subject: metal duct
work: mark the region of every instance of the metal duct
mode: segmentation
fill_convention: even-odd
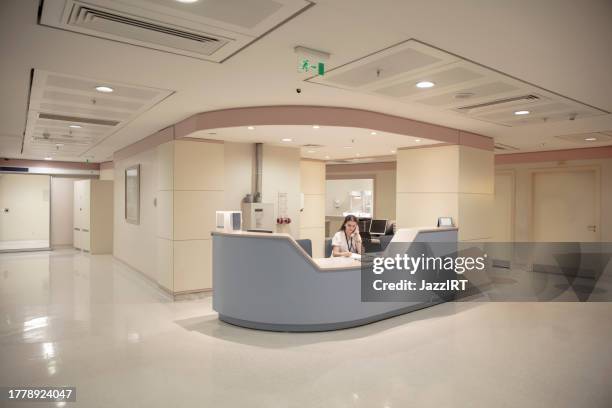
[[[256,143],[255,146],[255,187],[254,202],[261,202],[262,198],[262,169],[263,147],[263,143]]]

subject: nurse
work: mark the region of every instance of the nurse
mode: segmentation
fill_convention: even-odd
[[[353,254],[362,254],[362,243],[358,227],[358,219],[353,215],[346,216],[342,225],[338,232],[332,237],[332,257],[349,257]]]

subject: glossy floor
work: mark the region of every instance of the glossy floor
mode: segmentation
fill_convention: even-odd
[[[91,256],[67,250],[41,253],[0,254],[0,386],[35,385],[76,385],[78,401],[65,406],[92,407],[385,407],[612,407],[612,303],[448,303],[359,328],[333,332],[298,334],[262,332],[230,326],[217,320],[209,297],[194,301],[170,302],[138,274],[108,256]],[[29,404],[17,403],[12,406],[25,407]],[[42,407],[46,404],[36,403],[29,406]]]

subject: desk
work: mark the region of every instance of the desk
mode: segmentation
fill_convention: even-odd
[[[333,330],[359,326],[433,305],[432,301],[376,302],[361,302],[361,262],[348,258],[312,258],[287,234],[272,234],[248,232],[212,232],[213,268],[213,309],[219,313],[219,319],[234,325],[263,330],[304,332]],[[433,239],[456,242],[458,230],[429,228],[398,235],[394,239],[400,240],[404,235],[417,239],[422,236],[424,240]]]
[[[331,257],[329,258],[313,258],[313,261],[318,265],[321,270],[331,271],[339,269],[354,268],[361,268],[361,262],[352,258],[346,257]]]

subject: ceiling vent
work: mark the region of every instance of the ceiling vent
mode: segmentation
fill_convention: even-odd
[[[495,100],[472,105],[464,106],[457,108],[457,110],[471,112],[483,110],[487,109],[491,109],[504,108],[508,106],[521,105],[537,102],[541,100],[539,96],[532,94],[527,95],[509,98]]]
[[[77,123],[98,125],[107,126],[117,126],[120,122],[112,120],[99,119],[93,118],[87,118],[70,116],[54,114],[43,113],[39,113],[38,117],[41,119],[53,120],[57,121]]]
[[[110,12],[74,3],[68,17],[68,25],[105,33],[119,35],[136,41],[149,42],[164,46],[193,52],[209,56],[232,40],[228,38],[201,33],[173,27],[130,15]]]
[[[500,143],[495,143],[494,148],[497,151],[518,151],[519,149],[515,147],[507,145]]]
[[[307,148],[321,148],[325,146],[318,144],[305,144],[303,145],[302,146],[302,147]]]
[[[164,0],[131,1],[117,0],[44,0],[39,24],[180,55],[217,62],[221,62],[240,51],[262,36],[283,24],[313,4],[306,0],[252,0],[246,1],[204,0],[190,4]]]

